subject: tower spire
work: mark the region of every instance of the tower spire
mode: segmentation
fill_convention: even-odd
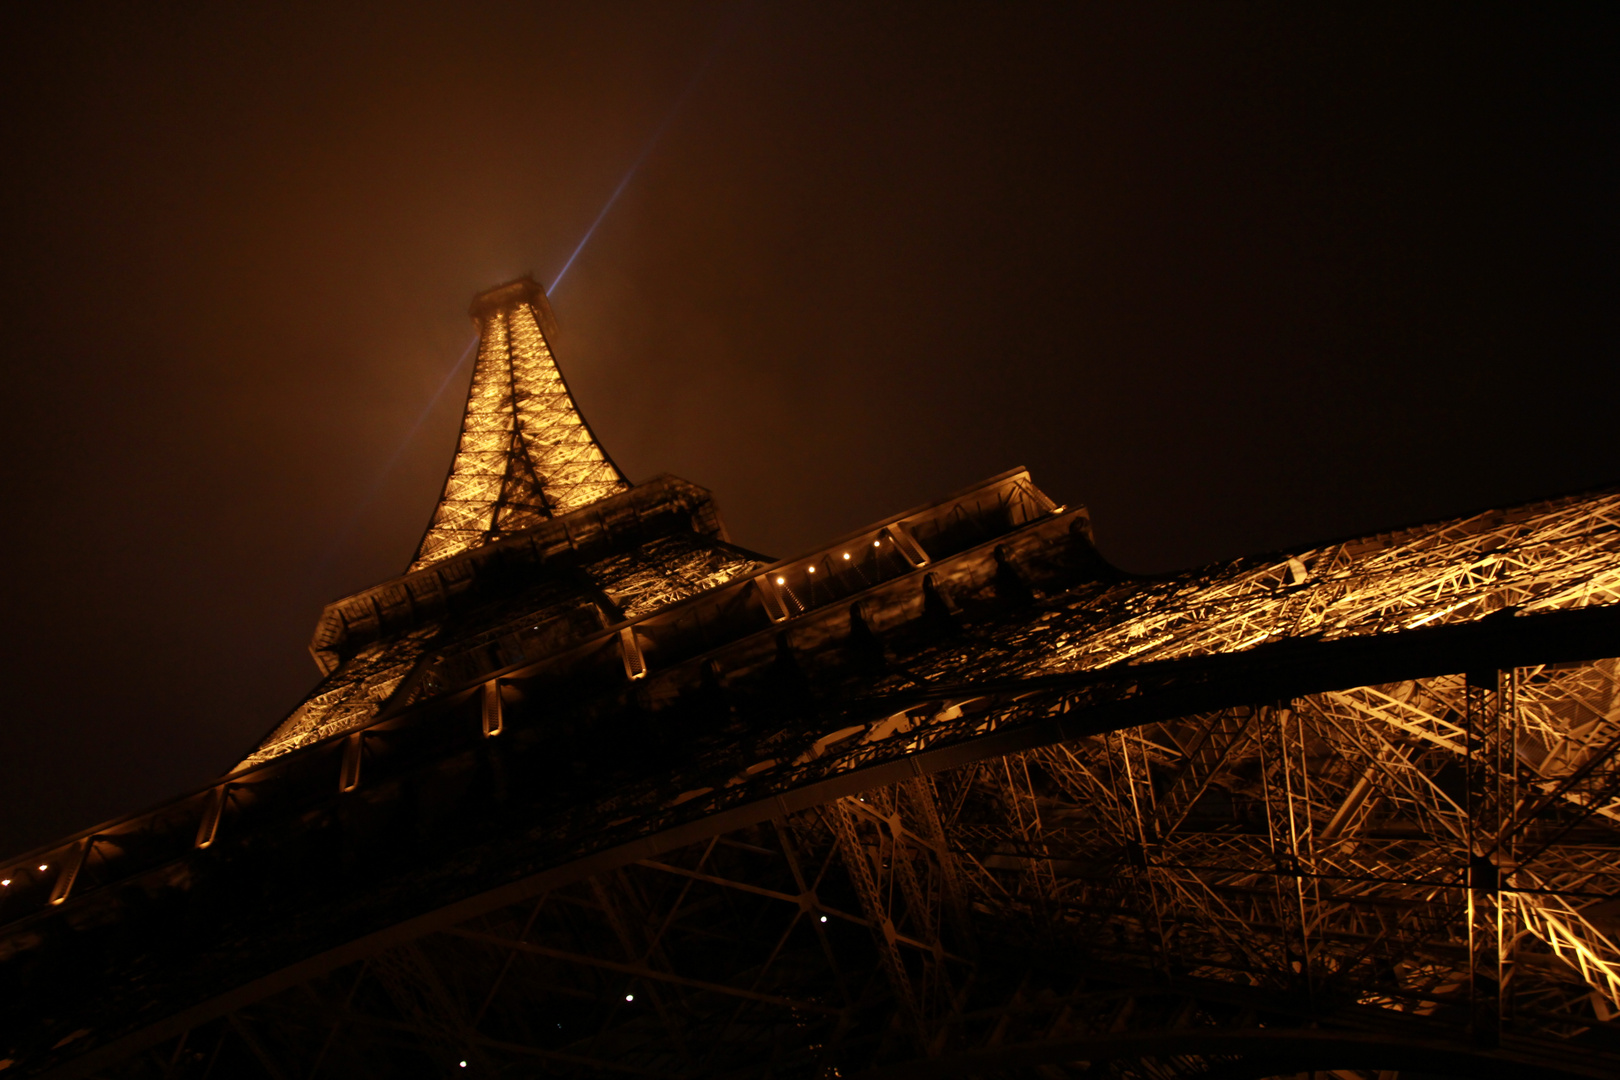
[[[630,484],[598,443],[573,400],[551,351],[556,325],[542,286],[526,276],[478,294],[469,310],[479,329],[479,346],[457,448],[443,492],[409,570],[413,571],[628,489]]]

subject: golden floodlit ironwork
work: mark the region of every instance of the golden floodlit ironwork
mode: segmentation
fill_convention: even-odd
[[[411,566],[412,571],[629,489],[630,485],[595,439],[571,397],[551,352],[546,329],[554,324],[545,294],[532,280],[523,279],[479,295],[471,309],[481,336],[458,445],[442,496]]]
[[[413,700],[420,690],[414,677],[432,679],[428,665],[445,660],[434,648],[451,637],[462,652],[514,633],[513,624],[558,618],[546,605],[557,598],[530,590],[502,597],[478,611],[479,628],[472,633],[443,606],[444,596],[465,593],[466,578],[497,562],[470,554],[507,536],[530,550],[544,534],[555,545],[558,529],[539,529],[563,518],[581,528],[586,523],[566,516],[631,489],[595,439],[571,397],[549,349],[555,321],[542,289],[525,277],[478,295],[470,309],[481,336],[459,438],[444,492],[406,576],[362,594],[360,611],[355,597],[329,606],[311,648],[327,677],[242,763],[244,767],[366,724],[392,702]],[[571,595],[569,615],[595,625],[618,621],[722,583],[761,564],[759,557],[728,545],[716,513],[697,534],[658,535],[638,545],[603,548],[600,556],[570,569],[592,596]],[[331,649],[333,632],[352,642],[354,626],[375,623],[390,604],[406,606],[411,625],[401,633],[379,637],[340,659]],[[658,478],[642,495],[683,488],[674,498],[708,495],[673,478]],[[663,511],[638,496],[628,504],[637,516]],[[574,535],[565,523],[560,534],[578,553]],[[499,554],[512,556],[510,543]]]
[[[1020,468],[778,562],[730,544],[708,491],[669,476],[629,487],[588,433],[551,360],[545,298],[524,280],[474,302],[482,342],[455,466],[418,557],[405,575],[327,605],[310,644],[324,681],[228,775],[164,804],[0,863],[0,1073],[80,1077],[349,1076],[1212,1077],[1613,1076],[1620,1072],[1620,491],[1600,491],[1150,578],[1119,573],[1096,552],[1085,509],[1056,506]]]

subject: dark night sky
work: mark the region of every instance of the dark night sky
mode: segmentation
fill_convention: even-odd
[[[633,480],[668,470],[716,490],[737,541],[781,556],[1018,464],[1058,500],[1091,506],[1105,553],[1126,569],[1157,571],[1620,480],[1616,435],[1617,27],[1612,6],[1030,5],[401,5],[358,5],[9,5],[0,19],[0,193],[5,691],[0,713],[0,851],[12,852],[171,795],[224,770],[315,682],[304,646],[322,602],[400,572],[427,520],[452,449],[467,369],[432,397],[470,338],[471,294],[527,270],[549,282],[688,86],[691,92],[553,296],[566,372],[592,425]]]

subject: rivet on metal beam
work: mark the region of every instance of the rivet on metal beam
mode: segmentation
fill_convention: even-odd
[[[364,736],[364,731],[356,731],[351,734],[345,742],[340,779],[340,792],[346,793],[355,790],[359,785]]]
[[[485,737],[495,737],[503,731],[503,712],[499,684],[499,680],[492,679],[483,685],[482,706],[482,719],[483,733]]]

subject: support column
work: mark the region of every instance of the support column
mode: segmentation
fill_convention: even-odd
[[[854,886],[864,914],[870,924],[881,964],[899,1004],[904,1021],[920,1047],[926,1047],[929,1042],[916,992],[896,942],[896,930],[882,899],[872,865],[858,836],[852,815],[840,799],[826,805],[825,812],[846,869]]]
[[[1127,730],[1108,737],[1110,774],[1114,797],[1123,819],[1121,823],[1127,831],[1127,863],[1132,868],[1131,880],[1144,931],[1158,947],[1160,973],[1166,978],[1172,977],[1172,953],[1163,915],[1168,899],[1163,896],[1154,866],[1159,857],[1160,840],[1155,824],[1157,817],[1156,804],[1146,751],[1138,732]]]
[[[1262,707],[1259,721],[1262,772],[1271,849],[1279,871],[1276,881],[1278,923],[1283,929],[1284,963],[1295,972],[1309,1001],[1314,999],[1318,972],[1312,930],[1312,915],[1317,906],[1317,893],[1314,830],[1310,801],[1304,721],[1290,703]]]
[[[1466,674],[1466,704],[1467,746],[1465,799],[1467,851],[1468,971],[1472,1037],[1480,1046],[1498,1046],[1507,1012],[1510,960],[1506,948],[1515,931],[1513,905],[1503,903],[1502,889],[1509,886],[1513,867],[1511,832],[1504,827],[1512,820],[1516,795],[1514,780],[1517,731],[1517,671],[1486,669]]]
[[[939,868],[945,911],[954,932],[961,939],[960,947],[967,956],[977,956],[977,950],[972,929],[970,909],[939,810],[932,781],[926,777],[917,777],[898,785],[908,798],[922,838],[933,846]]]

